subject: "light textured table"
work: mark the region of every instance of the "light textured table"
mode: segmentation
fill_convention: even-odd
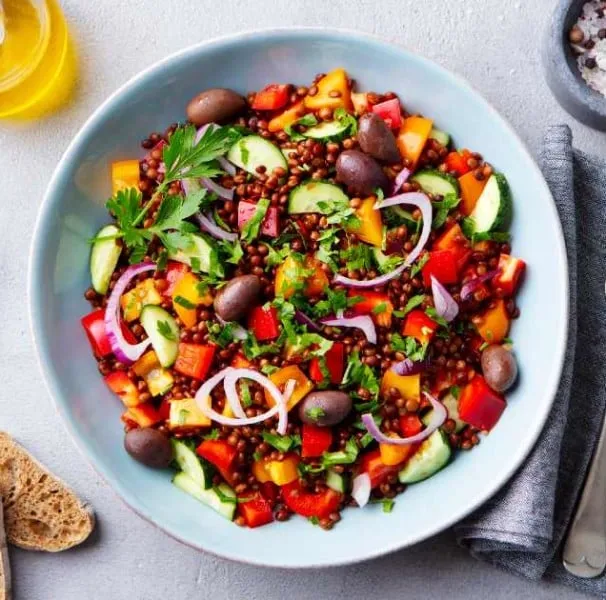
[[[80,49],[82,80],[78,96],[70,108],[46,121],[14,129],[0,123],[0,314],[4,315],[0,329],[0,428],[10,431],[52,469],[74,485],[96,508],[100,522],[92,540],[83,547],[57,556],[12,550],[16,600],[153,600],[163,598],[229,600],[328,598],[354,600],[370,598],[432,598],[556,599],[584,597],[562,587],[524,581],[472,560],[447,533],[390,556],[351,567],[299,572],[256,568],[223,561],[183,546],[134,515],[101,480],[74,447],[51,404],[38,371],[30,337],[26,305],[27,254],[36,213],[46,185],[64,148],[93,109],[112,91],[144,67],[180,48],[215,36],[255,28],[299,25],[344,27],[371,32],[427,56],[468,79],[511,122],[536,156],[545,125],[555,122],[572,122],[577,147],[600,154],[606,151],[606,137],[574,122],[560,109],[544,84],[539,57],[540,36],[554,4],[553,0],[382,0],[261,0],[166,0],[159,2],[140,0],[63,0]],[[518,202],[532,202],[532,198],[518,198]]]

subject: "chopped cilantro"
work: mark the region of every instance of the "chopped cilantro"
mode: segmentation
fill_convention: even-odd
[[[157,271],[163,271],[166,269],[168,260],[168,252],[164,249],[159,252],[157,262]]]
[[[190,257],[190,264],[191,268],[194,273],[199,273],[201,270],[201,266],[200,259],[197,257]]]
[[[309,517],[309,522],[313,525],[315,526],[319,524],[320,522],[318,517],[316,516],[311,516],[313,517]]]
[[[333,116],[342,126],[346,126],[348,128],[347,133],[348,135],[353,136],[357,134],[358,128],[358,124],[356,119],[353,115],[349,113],[343,108],[339,107],[334,111]]]
[[[233,331],[234,326],[230,323],[225,323],[225,325],[221,325],[217,323],[214,323],[208,327],[208,331],[209,337],[214,343],[223,348],[230,344],[234,340]]]
[[[270,364],[266,364],[261,367],[261,371],[266,375],[270,375],[275,372],[279,370],[280,369],[276,366]]]
[[[391,338],[390,345],[395,352],[403,352],[409,360],[416,361],[424,360],[428,345],[427,343],[420,344],[417,339],[411,336],[402,337],[399,333],[394,333]]]
[[[411,311],[416,308],[422,304],[425,298],[425,294],[418,294],[410,298],[402,311],[394,311],[394,315],[397,317],[402,318]]]
[[[339,243],[339,228],[331,227],[321,231],[317,241],[318,245],[318,249],[316,252],[315,257],[319,260],[329,265],[333,271],[339,270],[336,260],[339,251],[333,247]]]
[[[369,245],[362,243],[352,244],[346,249],[339,253],[341,260],[345,261],[346,267],[349,271],[353,271],[362,269],[371,270],[374,266],[374,256],[372,248]]]
[[[450,390],[449,391],[452,396],[456,399],[458,400],[460,395],[460,387],[458,386],[451,386]]]
[[[360,441],[362,448],[366,448],[369,445],[374,441],[374,439],[370,433],[366,432],[363,436]]]
[[[372,312],[374,314],[381,314],[387,311],[388,307],[386,302],[382,302],[373,307]]]
[[[251,395],[248,381],[244,380],[240,380],[240,397],[242,406],[246,408],[252,405],[252,399]]]
[[[157,330],[160,335],[166,339],[170,341],[176,341],[177,337],[167,321],[158,321],[157,326]]]
[[[499,243],[506,243],[510,241],[511,235],[507,232],[475,232],[471,237],[471,241],[472,245],[482,241],[493,241]]]

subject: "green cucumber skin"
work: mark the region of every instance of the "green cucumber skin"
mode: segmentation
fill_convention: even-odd
[[[481,233],[495,231],[506,231],[509,227],[513,214],[513,206],[510,189],[506,177],[500,173],[494,173],[491,177],[496,182],[497,190],[499,194],[499,208],[494,218],[488,227],[478,227],[476,218],[474,215],[483,204],[481,204],[483,192],[479,199],[473,212],[463,223],[463,231],[466,236],[470,237],[475,233]]]
[[[438,194],[444,196],[448,193],[452,193],[459,196],[459,185],[457,179],[450,175],[439,171],[435,169],[423,169],[412,176],[411,180],[419,184],[425,193]],[[451,189],[445,193],[434,191],[433,186],[427,184],[434,178],[439,179],[445,185],[450,186]],[[429,182],[422,183],[428,175],[430,177]]]
[[[178,472],[173,479],[173,484],[180,489],[202,503],[208,506],[230,521],[233,520],[237,504],[228,502],[222,502],[219,496],[214,489],[205,489],[201,486],[185,472]],[[233,490],[227,485],[222,483],[217,487],[227,496],[235,497]]]
[[[171,441],[173,448],[173,454],[174,458],[181,470],[198,483],[204,489],[210,489],[212,482],[212,477],[205,465],[195,453],[185,442],[172,438]]]
[[[433,128],[430,133],[429,139],[433,139],[437,141],[444,146],[448,147],[450,143],[450,135],[446,132],[437,128]]]
[[[141,311],[140,322],[151,341],[154,350],[162,367],[170,367],[176,360],[178,354],[179,338],[180,332],[175,320],[167,311],[158,306],[152,305],[145,305]],[[158,330],[158,324],[160,321],[167,322],[176,340],[170,340],[164,337]]]
[[[417,483],[429,478],[446,466],[450,460],[452,453],[446,434],[442,431],[438,429],[431,434],[427,439],[423,441],[419,449],[410,459],[407,464],[399,473],[399,479],[400,483],[409,484]]]
[[[291,190],[289,197],[288,210],[289,214],[305,214],[309,213],[326,214],[330,214],[330,209],[323,210],[316,204],[320,201],[323,201],[330,205],[336,203],[349,203],[349,199],[339,186],[326,181],[316,180],[308,180]]]
[[[339,141],[346,135],[349,128],[348,124],[344,125],[335,120],[330,122],[323,122],[308,129],[302,133],[303,137],[326,141]]]
[[[271,173],[275,168],[280,167],[288,170],[288,165],[287,160],[282,151],[272,143],[257,135],[250,135],[242,138],[231,147],[227,154],[227,159],[239,167],[258,178],[260,174],[257,170],[257,167],[262,166],[266,167],[266,172]],[[245,161],[242,155],[242,148],[244,148],[247,154]]]
[[[90,269],[92,285],[96,292],[102,295],[107,293],[112,275],[118,262],[122,249],[122,247],[118,240],[113,239],[94,242],[92,246],[90,260]],[[114,225],[107,225],[100,230],[95,237],[108,237],[112,235],[118,234],[120,230]]]

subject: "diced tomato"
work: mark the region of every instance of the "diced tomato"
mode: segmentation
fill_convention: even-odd
[[[403,329],[403,336],[412,336],[422,343],[429,342],[432,338],[438,326],[436,322],[431,319],[422,309],[416,309],[407,314]]]
[[[305,423],[302,426],[302,449],[301,456],[305,458],[310,457],[319,457],[330,448],[332,441],[332,433],[330,427],[321,427]]]
[[[389,476],[398,472],[400,467],[399,465],[386,465],[382,462],[380,450],[376,449],[368,452],[362,456],[360,464],[360,471],[363,473],[368,473],[371,483],[371,488],[375,488],[386,481]]]
[[[107,335],[104,321],[105,313],[105,309],[98,309],[81,318],[81,322],[83,326],[94,353],[96,357],[102,358],[112,353],[111,345]],[[131,344],[136,344],[137,340],[125,323],[121,322],[121,330],[126,341]]]
[[[276,110],[285,106],[289,99],[289,86],[282,84],[270,84],[256,94],[251,107],[255,110]]]
[[[472,253],[471,247],[469,242],[463,233],[458,223],[451,227],[445,232],[433,243],[433,251],[442,251],[449,250],[454,256],[458,271],[462,270]]]
[[[458,405],[460,418],[465,422],[479,429],[488,431],[492,429],[499,419],[506,407],[506,403],[504,397],[490,388],[483,377],[480,375],[476,374],[472,381],[465,386],[461,392]]]
[[[440,283],[445,285],[457,283],[458,279],[457,266],[454,254],[448,250],[436,250],[428,253],[429,258],[422,269],[423,279],[426,287],[430,287],[432,274]]]
[[[322,371],[321,364],[322,358],[330,375],[330,383],[335,384],[340,384],[343,378],[345,362],[345,348],[343,344],[335,341],[329,351],[321,358],[316,356],[310,361],[309,374],[310,378],[316,382],[320,382],[324,381],[324,375]]]
[[[399,100],[395,98],[377,104],[372,107],[372,112],[377,114],[385,121],[389,128],[394,129],[399,129],[402,122],[402,114]]]
[[[270,206],[267,211],[261,226],[260,233],[269,237],[277,237],[279,233],[279,217],[278,208],[274,206]],[[253,216],[256,210],[256,204],[245,201],[240,201],[238,205],[238,227],[241,231],[244,226]]]
[[[124,423],[131,424],[133,423],[142,428],[150,427],[162,421],[162,417],[159,411],[150,403],[145,403],[137,406],[129,407],[127,411],[121,417]]]
[[[466,149],[451,152],[446,156],[445,161],[448,172],[455,172],[459,177],[465,174],[471,170],[467,162],[472,156],[471,152]]]
[[[246,525],[251,528],[261,526],[269,523],[273,521],[273,513],[271,503],[258,491],[252,494],[245,492],[242,497],[238,496],[238,509],[240,514],[244,519]]]
[[[125,371],[115,371],[105,376],[104,379],[110,390],[119,396],[123,403],[127,408],[134,407],[141,403],[138,389],[135,383],[130,379]]]
[[[237,450],[226,441],[222,440],[205,440],[197,447],[197,454],[211,463],[221,470],[230,471],[237,455]]]
[[[413,413],[409,413],[400,417],[399,422],[402,437],[409,437],[418,434],[423,428],[423,424],[417,414]]]
[[[357,315],[370,315],[377,325],[387,327],[391,326],[392,315],[394,308],[387,294],[380,292],[361,290],[349,290],[349,296],[353,298],[356,297],[362,300],[352,305],[352,311]]]
[[[166,269],[165,278],[168,283],[168,287],[162,292],[165,297],[172,297],[172,295],[176,286],[182,278],[190,269],[186,264],[175,261],[168,261]]]
[[[268,341],[276,339],[279,335],[279,321],[276,309],[273,306],[266,310],[261,306],[257,306],[250,311],[248,325],[258,341]]]
[[[201,380],[205,378],[211,366],[214,356],[216,348],[214,345],[205,345],[180,342],[179,346],[177,358],[174,366],[175,370],[184,375]]]
[[[514,295],[518,287],[526,266],[525,262],[521,260],[505,254],[500,254],[498,265],[500,273],[493,278],[492,284],[495,289],[500,289],[505,297],[510,297]]]
[[[300,484],[298,479],[286,485],[282,486],[282,494],[284,502],[290,510],[302,516],[307,517],[327,518],[332,513],[338,511],[342,495],[329,488],[319,493],[314,493],[306,491]]]

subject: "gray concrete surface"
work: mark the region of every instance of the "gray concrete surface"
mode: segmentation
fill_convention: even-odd
[[[446,533],[407,550],[364,564],[315,572],[290,572],[249,567],[214,558],[180,545],[130,512],[77,452],[52,407],[38,371],[29,334],[25,300],[27,254],[36,213],[46,185],[63,150],[90,112],[113,90],[142,68],[186,45],[221,34],[262,27],[302,25],[340,26],[371,32],[420,53],[467,78],[513,125],[536,155],[545,125],[565,121],[572,124],[577,147],[597,153],[606,152],[606,137],[574,122],[559,108],[543,81],[539,57],[540,36],[555,2],[548,0],[384,0],[380,3],[373,0],[226,0],[212,3],[207,0],[123,1],[115,0],[63,0],[79,46],[82,66],[82,82],[76,102],[66,111],[36,125],[13,127],[0,123],[0,312],[4,317],[0,330],[0,427],[13,433],[53,470],[74,485],[96,507],[100,524],[91,542],[76,550],[55,556],[12,550],[16,600],[154,600],[162,598],[256,599],[309,598],[367,599],[414,598],[572,599],[584,597],[563,587],[521,580],[474,561]]]

